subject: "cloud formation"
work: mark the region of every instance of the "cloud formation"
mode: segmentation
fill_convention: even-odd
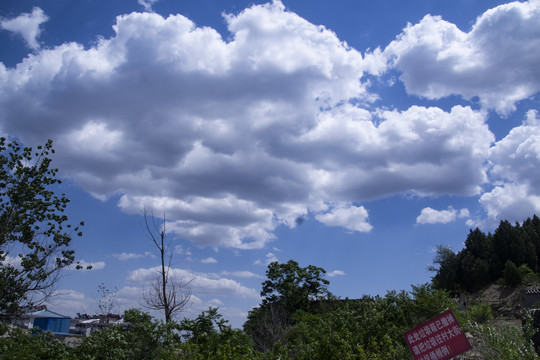
[[[487,11],[478,18],[470,31],[466,32],[437,16],[426,15],[420,23],[414,25],[409,24],[399,36],[383,52],[390,62],[390,66],[402,72],[400,78],[404,83],[408,93],[432,99],[437,99],[457,93],[468,100],[478,96],[483,107],[494,109],[503,114],[514,110],[516,102],[527,98],[540,91],[540,54],[537,50],[540,46],[540,2],[536,0],[522,2],[514,2],[496,7]]]
[[[481,16],[468,34],[438,17],[427,16],[418,24],[409,26],[383,51],[361,54],[324,27],[315,25],[287,10],[279,0],[224,16],[230,35],[226,40],[213,28],[197,26],[182,14],[163,17],[154,13],[133,13],[117,17],[112,38],[99,38],[92,47],[70,42],[34,53],[12,69],[0,64],[0,132],[16,135],[31,147],[53,137],[57,151],[55,162],[65,177],[73,178],[79,186],[101,199],[120,194],[119,208],[128,213],[140,213],[145,206],[167,214],[169,231],[199,246],[231,247],[241,249],[264,248],[274,237],[274,230],[281,225],[296,227],[301,219],[314,219],[328,225],[361,232],[372,230],[365,201],[400,194],[481,196],[481,202],[490,216],[503,214],[508,192],[523,194],[535,209],[538,179],[526,162],[517,159],[534,155],[536,138],[529,137],[530,148],[523,148],[517,158],[507,152],[526,136],[513,134],[493,147],[495,138],[486,123],[487,113],[458,105],[447,111],[434,107],[413,106],[404,110],[372,109],[375,98],[364,75],[379,75],[384,67],[398,69],[409,93],[435,99],[457,93],[468,99],[478,96],[483,106],[505,113],[512,110],[515,102],[538,91],[538,42],[538,1],[510,4],[492,9]],[[482,195],[496,176],[504,182]],[[500,49],[490,45],[497,37]],[[516,56],[502,57],[514,49]]]
[[[214,296],[218,295],[225,296],[232,296],[230,295],[258,299],[260,294],[254,289],[246,287],[235,280],[220,277],[216,278],[210,274],[196,273],[186,269],[172,268],[169,271],[169,276],[172,281],[177,281],[184,283],[191,281],[189,285],[194,294],[198,296]],[[160,267],[154,267],[152,268],[141,268],[131,271],[127,278],[128,281],[141,284],[152,282],[160,271]]]
[[[350,204],[337,204],[325,213],[316,215],[316,219],[322,223],[329,226],[341,226],[351,231],[368,232],[373,228],[368,222],[368,211],[362,206],[358,207]]]
[[[464,208],[459,211],[451,207],[446,210],[436,210],[429,207],[422,209],[421,213],[416,219],[416,224],[436,224],[440,223],[445,224],[454,221],[458,218],[468,218],[470,214],[468,209]]]
[[[40,7],[34,7],[31,13],[24,13],[13,19],[4,19],[0,18],[0,28],[21,35],[31,49],[35,50],[39,49],[40,46],[37,39],[41,33],[40,25],[49,19]]]
[[[521,221],[535,213],[540,213],[540,169],[540,119],[536,111],[531,110],[521,125],[511,130],[508,135],[496,143],[491,150],[489,159],[493,164],[490,175],[493,179],[495,184],[492,190],[485,193],[480,197],[480,202],[491,219],[508,219],[514,221]]]

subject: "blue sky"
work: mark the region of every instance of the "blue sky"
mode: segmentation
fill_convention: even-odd
[[[214,305],[234,326],[241,327],[248,310],[260,303],[258,296],[268,262],[296,260],[304,267],[310,264],[326,268],[331,292],[342,297],[382,294],[429,281],[434,248],[441,243],[460,251],[470,228],[492,231],[501,219],[520,221],[540,211],[540,52],[540,1],[363,1],[148,1],[5,1],[0,4],[0,132],[33,147],[53,138],[57,153],[54,160],[64,181],[59,189],[70,198],[69,218],[85,221],[84,236],[73,243],[81,262],[94,265],[91,271],[67,271],[49,308],[68,314],[97,312],[97,285],[117,288],[117,311],[141,304],[141,296],[159,263],[156,251],[145,235],[142,208],[153,208],[156,215],[165,213],[174,256],[173,277],[193,280],[190,316]]]

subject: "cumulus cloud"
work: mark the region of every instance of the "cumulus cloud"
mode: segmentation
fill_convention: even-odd
[[[354,205],[345,203],[346,204],[335,204],[327,213],[316,215],[316,219],[322,223],[329,226],[340,226],[352,231],[365,232],[369,232],[373,228],[368,221],[368,211],[362,206],[358,207]]]
[[[496,143],[491,150],[489,159],[492,165],[490,174],[495,185],[492,190],[485,193],[480,197],[480,202],[491,219],[505,219],[520,221],[540,211],[540,174],[538,170],[540,166],[540,121],[536,111],[532,110],[527,113],[526,118],[521,125],[511,130],[508,135]]]
[[[37,39],[41,33],[40,25],[49,19],[40,7],[34,7],[31,13],[23,13],[17,17],[12,19],[4,19],[0,18],[0,28],[16,33],[21,35],[31,49],[35,50],[39,49],[40,46]]]
[[[203,259],[202,258],[201,263],[209,264],[210,263],[217,263],[217,260],[215,258],[209,257],[207,258]]]
[[[230,295],[259,299],[259,295],[256,290],[244,286],[234,280],[226,278],[222,278],[214,279],[212,275],[201,273],[196,273],[186,269],[171,268],[169,274],[171,280],[184,283],[191,281],[189,285],[194,294],[198,296],[205,295],[205,296]],[[130,272],[127,279],[128,281],[136,283],[148,283],[154,280],[156,275],[160,270],[159,266],[151,268],[140,268]]]
[[[112,38],[101,38],[91,47],[68,43],[30,55],[14,68],[0,67],[0,131],[16,135],[31,147],[53,137],[57,151],[55,162],[64,177],[73,178],[78,185],[101,200],[119,194],[119,208],[128,213],[138,213],[146,206],[168,214],[168,229],[178,237],[191,241],[194,245],[246,249],[264,248],[275,237],[274,230],[281,225],[296,227],[301,219],[312,217],[326,225],[340,226],[352,231],[369,231],[368,212],[361,202],[402,193],[424,196],[446,194],[479,195],[488,180],[486,162],[495,139],[486,123],[486,113],[458,105],[449,111],[415,106],[402,111],[364,110],[372,97],[362,76],[379,71],[376,64],[383,56],[379,51],[365,56],[339,39],[331,30],[312,24],[286,9],[279,0],[268,4],[251,6],[238,14],[228,14],[225,18],[230,34],[225,41],[217,31],[208,27],[200,28],[182,14],[163,17],[154,13],[133,13],[117,17]],[[406,83],[406,70],[397,45],[393,45],[397,68],[402,67]]]
[[[390,67],[395,68],[401,72],[401,79],[409,93],[433,99],[437,99],[454,94],[460,95],[467,99],[478,96],[484,107],[495,109],[504,115],[515,109],[515,102],[527,98],[540,91],[539,69],[540,55],[537,50],[540,46],[540,2],[536,0],[521,2],[514,2],[496,7],[487,11],[479,17],[470,31],[465,32],[438,16],[427,15],[416,25],[409,24],[399,36],[383,52],[390,62]]]
[[[459,211],[451,207],[446,210],[436,210],[428,207],[421,210],[421,214],[416,218],[416,224],[435,224],[440,223],[445,224],[454,221],[458,218],[467,218],[471,215],[468,209],[464,208]]]

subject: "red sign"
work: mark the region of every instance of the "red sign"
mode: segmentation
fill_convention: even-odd
[[[447,360],[470,349],[471,346],[465,335],[461,330],[456,318],[452,311],[448,310],[442,314],[411,330],[407,331],[404,335],[406,341],[413,355],[415,360]]]

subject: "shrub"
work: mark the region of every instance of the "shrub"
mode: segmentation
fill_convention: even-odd
[[[480,304],[471,305],[468,311],[468,318],[473,321],[479,323],[484,323],[493,318],[492,310],[490,306],[489,305],[484,303],[480,303]]]

